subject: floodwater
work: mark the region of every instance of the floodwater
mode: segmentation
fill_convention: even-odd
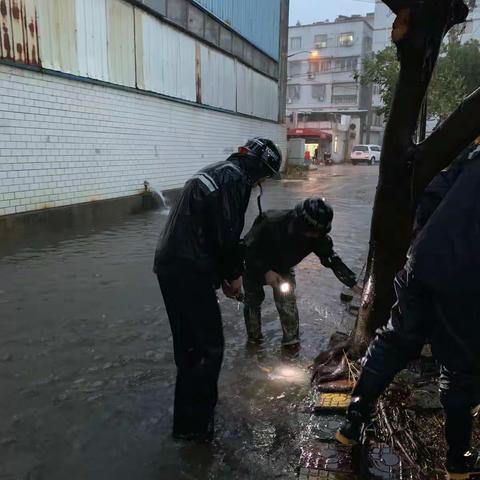
[[[321,267],[314,255],[309,257],[297,268],[298,300],[301,319],[302,348],[297,358],[286,357],[280,349],[281,329],[269,291],[264,306],[264,344],[260,350],[247,349],[242,315],[235,301],[219,298],[223,313],[226,347],[220,382],[215,444],[201,446],[175,442],[170,437],[175,370],[170,330],[159,289],[151,269],[156,240],[166,220],[164,210],[142,212],[109,222],[54,233],[46,228],[44,234],[27,235],[20,246],[0,241],[0,479],[56,480],[197,479],[295,479],[295,468],[309,428],[310,397],[308,363],[327,343],[332,332],[350,329],[353,320],[338,301],[342,287],[331,272]],[[263,208],[290,208],[306,196],[324,196],[335,208],[333,235],[337,251],[352,268],[360,270],[367,247],[370,218],[378,171],[377,167],[323,167],[308,180],[272,182],[264,189]],[[256,214],[254,195],[246,223],[248,228]],[[188,302],[188,284],[184,298]]]

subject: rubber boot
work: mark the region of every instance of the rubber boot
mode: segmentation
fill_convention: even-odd
[[[346,419],[336,433],[336,440],[344,445],[353,446],[361,443],[364,433],[371,423],[375,408],[376,402],[381,394],[388,384],[379,376],[367,370],[363,370],[357,383],[352,393],[352,401],[348,408]]]
[[[354,446],[361,443],[365,431],[370,424],[374,410],[374,402],[370,402],[361,397],[354,397],[347,411],[347,415],[346,419],[336,433],[336,440],[343,445]]]
[[[248,338],[248,342],[252,344],[258,344],[262,342],[263,338],[261,326],[261,311],[260,307],[251,307],[245,303],[244,310],[244,315],[247,333]]]
[[[471,409],[466,406],[462,408],[445,408],[446,417],[445,428],[445,435],[449,449],[447,455],[446,467],[447,473],[447,478],[453,480],[466,480],[476,476],[480,475],[480,466],[478,454],[470,451],[473,425],[473,417]]]
[[[480,458],[477,452],[468,451],[461,455],[448,454],[446,463],[447,477],[448,480],[466,480],[476,478],[480,478]]]

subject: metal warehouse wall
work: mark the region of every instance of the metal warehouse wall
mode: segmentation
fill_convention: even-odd
[[[273,58],[278,60],[279,56],[280,3],[280,0],[193,0],[197,3],[220,19],[246,38],[255,45]]]
[[[202,42],[122,0],[0,0],[0,18],[3,30],[0,43],[0,58],[22,64],[34,65],[51,70],[153,92],[188,101],[278,122],[279,112],[279,91],[277,82],[261,74]],[[279,19],[269,22],[277,25],[276,30],[278,38]],[[277,3],[281,0],[269,0],[265,3]]]
[[[18,213],[27,211],[132,195],[142,191],[144,179],[160,190],[180,187],[189,176],[206,164],[224,159],[249,137],[260,135],[271,138],[286,150],[286,129],[284,125],[210,110],[138,93],[45,74],[0,64],[0,215]]]

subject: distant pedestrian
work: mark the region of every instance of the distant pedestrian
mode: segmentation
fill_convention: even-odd
[[[305,150],[304,155],[304,160],[306,165],[308,165],[309,164],[311,159],[311,155],[309,150]]]
[[[171,326],[177,374],[175,397],[173,435],[177,438],[203,441],[211,439],[213,435],[214,409],[217,402],[217,382],[222,362],[224,343],[221,315],[215,290],[222,286],[225,295],[232,298],[240,297],[242,291],[243,255],[239,242],[252,187],[277,174],[281,164],[281,153],[271,140],[254,138],[225,161],[204,168],[187,181],[179,198],[169,217],[155,254],[154,270],[157,275]]]

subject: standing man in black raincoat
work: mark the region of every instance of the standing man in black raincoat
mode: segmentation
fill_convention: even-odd
[[[417,210],[414,235],[405,266],[395,279],[397,302],[392,309],[390,321],[387,327],[381,331],[370,345],[362,364],[362,372],[352,394],[352,401],[347,413],[347,419],[337,433],[337,440],[344,444],[352,445],[359,442],[363,431],[370,421],[378,398],[395,376],[411,360],[419,356],[424,343],[431,343],[433,356],[441,363],[440,398],[446,415],[445,432],[448,447],[446,467],[448,479],[464,480],[480,474],[480,466],[476,455],[470,451],[474,411],[480,403],[480,280],[480,154],[469,155],[467,151],[446,171],[437,176],[425,191]]]
[[[333,242],[329,234],[333,218],[333,209],[322,198],[308,198],[297,205],[293,210],[270,210],[259,215],[244,240],[245,248],[245,272],[243,280],[245,293],[244,315],[249,343],[257,343],[262,340],[261,321],[261,305],[265,297],[264,285],[270,285],[273,289],[276,306],[279,314],[283,332],[282,345],[286,347],[297,345],[299,341],[299,317],[296,303],[295,290],[296,285],[294,267],[312,252],[319,258],[322,265],[331,269],[337,278],[348,287],[356,287],[356,276],[343,262],[333,248]]]
[[[254,138],[225,161],[204,168],[188,180],[175,207],[171,212],[155,254],[154,271],[157,275],[167,311],[173,336],[175,361],[177,366],[177,377],[175,393],[173,434],[176,438],[196,440],[210,440],[213,435],[214,408],[217,402],[217,383],[223,356],[224,342],[221,315],[215,290],[221,286],[226,296],[236,298],[240,296],[242,287],[243,257],[242,247],[239,241],[244,225],[244,219],[252,188],[267,178],[277,175],[281,165],[281,153],[271,140]]]

